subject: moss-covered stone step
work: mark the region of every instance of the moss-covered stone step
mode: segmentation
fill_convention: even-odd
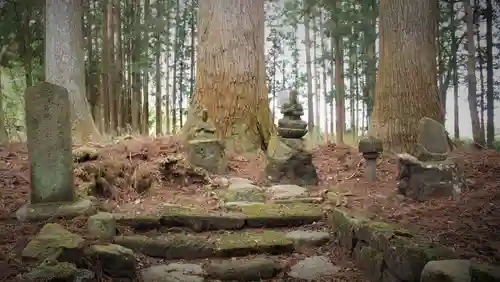
[[[210,212],[193,209],[178,207],[168,207],[164,208],[154,215],[113,214],[118,224],[130,226],[136,229],[153,229],[161,227],[186,227],[196,232],[215,230],[235,230],[244,228],[277,227],[294,227],[312,223],[323,219],[323,213],[321,209],[318,205],[303,203],[290,203],[286,204],[270,203],[266,204],[262,203],[257,203],[231,207],[223,212]]]
[[[114,243],[144,254],[153,257],[158,257],[168,259],[195,259],[215,257],[230,257],[245,256],[251,254],[261,253],[276,254],[288,253],[294,251],[294,240],[287,238],[285,231],[283,232],[268,230],[259,231],[249,230],[243,231],[227,231],[219,233],[209,233],[187,234],[177,233],[161,235],[150,237],[140,235],[126,236],[118,236],[114,238]]]
[[[421,272],[428,261],[439,260],[453,259],[458,256],[451,250],[443,246],[438,245],[399,227],[386,223],[369,220],[364,217],[342,209],[338,208],[332,211],[328,216],[328,221],[341,245],[349,250],[352,254],[357,267],[363,271],[367,278],[371,281],[420,281]],[[393,277],[398,280],[390,280]]]

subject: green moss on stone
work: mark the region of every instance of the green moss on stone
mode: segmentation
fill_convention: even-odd
[[[322,217],[323,215],[321,208],[318,206],[313,204],[299,203],[290,203],[288,204],[273,204],[253,205],[241,206],[242,213],[248,217],[260,218],[261,217],[295,217],[293,216],[302,217],[313,217],[317,216]]]
[[[29,272],[23,275],[25,279],[36,281],[49,281],[55,279],[71,279],[76,274],[77,270],[76,266],[73,264],[65,262],[48,261],[44,261],[44,262],[34,268]]]
[[[250,248],[262,246],[274,246],[281,245],[285,246],[293,244],[293,241],[286,238],[286,233],[270,230],[263,230],[262,232],[248,231],[230,233],[226,233],[222,234],[217,238],[215,243],[218,249]]]

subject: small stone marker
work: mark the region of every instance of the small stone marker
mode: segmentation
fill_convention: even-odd
[[[72,146],[69,92],[63,87],[46,82],[44,82],[36,86],[28,88],[25,93],[26,126],[27,140],[30,162],[31,182],[31,203],[74,201]]]
[[[451,150],[450,146],[448,142],[448,135],[444,126],[437,121],[427,117],[423,117],[419,122],[419,133],[418,137],[419,143],[419,155],[416,157],[421,161],[442,161],[447,158],[448,154]]]
[[[376,181],[376,161],[378,157],[383,151],[383,144],[381,140],[371,136],[365,138],[360,140],[358,146],[358,150],[363,156],[366,162],[365,173],[367,180],[372,181]]]

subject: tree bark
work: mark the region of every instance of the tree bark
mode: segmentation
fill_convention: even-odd
[[[47,81],[64,87],[68,90],[72,106],[71,115],[73,127],[72,129],[73,137],[76,142],[86,142],[100,139],[100,135],[92,118],[86,97],[84,56],[82,26],[82,5],[81,0],[46,0],[45,37],[45,72]]]
[[[473,141],[478,145],[482,146],[484,143],[481,137],[481,132],[478,109],[477,108],[477,81],[476,76],[475,61],[476,49],[474,41],[474,18],[473,9],[469,0],[463,0],[466,15],[467,29],[466,33],[467,41],[467,79],[469,88],[468,89],[468,99],[471,121],[473,137]]]
[[[487,22],[486,25],[486,64],[487,62],[486,71],[487,71],[486,76],[487,83],[486,100],[487,105],[486,108],[486,143],[489,148],[493,147],[493,143],[495,138],[494,113],[494,102],[493,79],[493,39],[492,35],[493,21],[493,13],[492,2],[491,0],[487,0],[486,17]]]
[[[379,9],[380,27],[380,59],[371,124],[371,134],[382,139],[386,148],[395,152],[404,152],[413,154],[417,152],[419,120],[424,117],[430,117],[442,123],[444,118],[441,113],[437,86],[436,45],[438,10],[437,3],[432,0],[409,0],[399,1],[381,0]]]
[[[204,108],[208,109],[209,119],[216,125],[217,135],[225,141],[227,150],[239,153],[259,151],[259,149],[266,150],[269,139],[274,130],[270,112],[265,80],[264,29],[264,0],[205,0],[199,2],[198,19],[198,44],[195,91],[187,119],[183,129],[186,134],[196,124],[200,117],[200,111]]]

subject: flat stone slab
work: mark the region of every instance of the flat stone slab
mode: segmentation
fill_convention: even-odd
[[[140,272],[140,276],[144,282],[203,282],[204,280],[203,276],[204,272],[200,266],[194,264],[190,264],[170,263],[171,264],[155,265],[143,270]]]
[[[293,241],[298,245],[303,246],[319,246],[324,244],[331,240],[331,235],[327,232],[315,231],[299,230],[295,230],[286,234],[287,238]]]
[[[291,227],[314,223],[323,219],[323,212],[320,206],[312,204],[296,203],[285,204],[269,203],[270,204],[254,205],[249,205],[240,207],[241,212],[245,215],[247,227],[255,228],[268,227]]]
[[[232,259],[227,261],[210,263],[206,268],[207,277],[214,280],[227,281],[262,281],[262,279],[269,279],[275,277],[281,270],[281,266],[271,259],[259,258],[255,258],[253,259]]]
[[[323,256],[313,256],[300,261],[291,267],[290,272],[287,274],[292,277],[309,281],[315,280],[323,276],[333,274],[339,272],[341,268],[332,264],[329,259]]]
[[[323,213],[320,207],[314,204],[296,203],[283,204],[271,203],[267,204],[263,203],[234,202],[226,208],[226,211],[218,212],[210,212],[178,207],[170,207],[163,209],[157,214],[151,215],[113,214],[118,224],[130,226],[136,229],[153,229],[161,227],[185,227],[196,232],[200,232],[214,230],[237,230],[247,227],[251,228],[270,227],[290,227],[299,226],[312,223],[323,219]]]
[[[273,199],[287,199],[299,197],[306,197],[307,195],[307,190],[304,188],[300,186],[296,185],[274,185],[268,188],[269,193],[271,193]]]
[[[244,231],[226,232],[217,234],[211,233],[187,234],[182,234],[176,233],[150,237],[140,235],[126,236],[118,236],[114,238],[114,243],[123,246],[152,257],[156,257],[168,259],[196,259],[216,257],[231,257],[244,256],[258,253],[279,254],[293,252],[294,248],[293,241],[285,237],[287,233],[269,230],[265,230],[261,232],[255,231]]]
[[[83,199],[73,202],[60,202],[48,203],[26,204],[16,211],[15,216],[19,221],[43,221],[54,218],[57,219],[62,218],[69,219],[83,215],[89,216],[97,213],[97,205],[91,197],[87,199]]]

